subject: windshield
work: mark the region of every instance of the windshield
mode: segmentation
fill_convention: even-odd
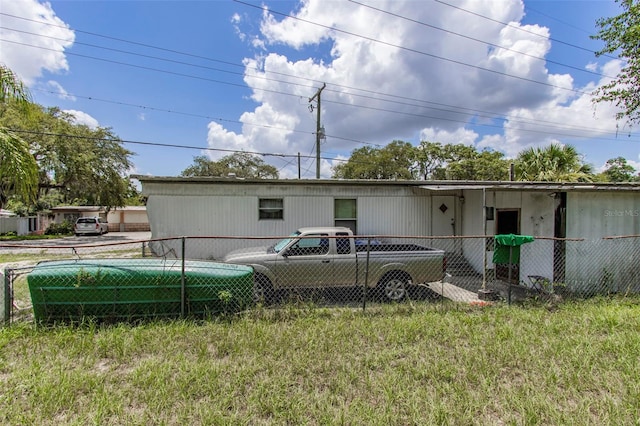
[[[293,238],[287,238],[278,242],[273,248],[273,250],[277,253],[278,253],[291,242]],[[296,231],[289,236],[291,237],[295,237],[300,235],[300,231]]]

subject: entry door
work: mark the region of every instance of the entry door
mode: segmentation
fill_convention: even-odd
[[[455,221],[455,214],[456,210],[455,206],[456,198],[455,196],[432,196],[432,224],[431,233],[435,236],[450,236],[456,234]]]
[[[520,209],[498,209],[496,213],[496,235],[501,234],[520,234]],[[506,281],[509,281],[509,265],[495,265],[496,278]],[[511,264],[511,283],[518,284],[520,274],[519,267],[519,263]]]
[[[431,196],[431,235],[436,236],[452,236],[457,234],[456,217],[456,196]],[[457,239],[434,239],[430,244],[434,247],[448,251],[456,251]]]

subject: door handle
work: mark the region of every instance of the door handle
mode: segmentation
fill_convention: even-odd
[[[320,262],[325,263],[330,263],[330,260],[323,260]]]

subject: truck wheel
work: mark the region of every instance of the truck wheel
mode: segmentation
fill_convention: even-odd
[[[254,279],[253,298],[255,303],[260,303],[267,304],[272,303],[273,299],[274,292],[273,287],[269,279],[265,276],[261,274],[255,274]]]
[[[401,301],[407,297],[408,287],[408,282],[409,278],[404,274],[400,273],[392,273],[384,277],[379,284],[379,290],[384,299],[393,302]]]

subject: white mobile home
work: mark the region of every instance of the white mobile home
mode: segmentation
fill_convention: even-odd
[[[534,247],[523,246],[517,279],[531,275],[542,275],[554,280],[565,280],[567,275],[581,277],[585,270],[584,261],[592,266],[595,261],[573,252],[578,248],[555,238],[577,238],[594,241],[603,237],[640,234],[640,184],[608,184],[504,182],[404,181],[318,180],[247,180],[228,178],[203,178],[135,176],[142,184],[142,192],[148,198],[147,211],[153,239],[180,236],[283,236],[302,226],[347,226],[359,235],[447,236],[452,238],[430,240],[431,245],[462,256],[479,272],[493,268],[491,260],[493,246],[485,236],[510,233],[543,237]],[[217,258],[224,255],[202,245],[201,249],[190,249],[189,256],[199,258]]]

